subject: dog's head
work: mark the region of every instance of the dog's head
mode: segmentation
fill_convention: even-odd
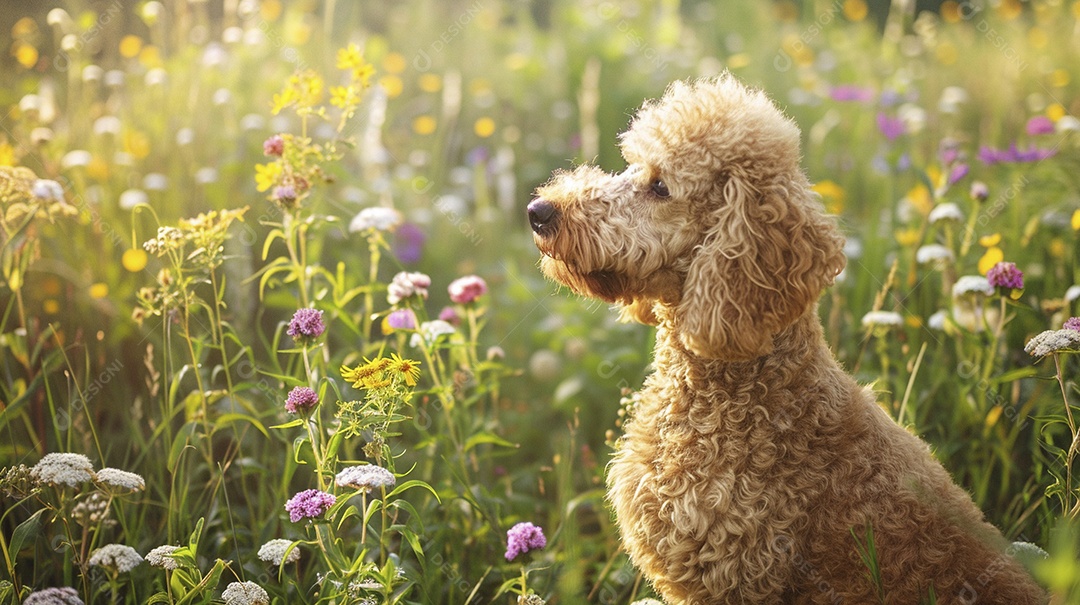
[[[659,101],[645,103],[621,138],[622,154],[630,166],[620,174],[608,174],[591,165],[556,174],[538,192],[527,208],[544,274],[581,294],[622,305],[623,317],[653,324],[666,321],[693,353],[708,358],[745,361],[770,352],[774,336],[806,312],[844,266],[843,241],[832,219],[825,215],[800,167],[799,130],[762,92],[748,89],[727,74],[718,78],[673,84]]]

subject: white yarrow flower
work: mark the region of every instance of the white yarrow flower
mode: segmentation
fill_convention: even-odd
[[[55,180],[43,179],[38,179],[33,184],[31,190],[34,197],[38,199],[52,201],[62,201],[64,197],[64,191],[62,186]]]
[[[143,477],[135,473],[107,467],[97,472],[97,481],[106,486],[122,490],[133,491],[140,491],[145,489],[145,482]]]
[[[251,581],[243,582],[231,582],[222,593],[222,597],[226,605],[269,605],[269,597],[267,592],[263,588]]]
[[[920,264],[941,264],[951,262],[954,258],[953,252],[948,248],[939,244],[928,244],[919,248],[916,253],[916,261]]]
[[[963,222],[964,216],[960,208],[953,202],[938,204],[929,214],[929,220],[931,224],[946,220],[959,222]]]
[[[418,348],[427,345],[434,344],[441,336],[452,334],[456,331],[450,323],[442,320],[434,320],[421,323],[418,332],[413,334],[410,340],[410,345]]]
[[[143,562],[143,558],[131,547],[120,544],[109,544],[94,551],[89,560],[89,565],[109,568],[121,573],[127,572],[133,569]]]
[[[85,455],[70,453],[51,453],[44,456],[30,471],[32,478],[39,482],[57,485],[64,485],[76,488],[79,484],[93,480],[93,467],[89,459]]]
[[[1080,350],[1080,331],[1069,329],[1061,329],[1059,330],[1047,330],[1033,337],[1025,346],[1025,351],[1035,357],[1044,357],[1053,353],[1065,351],[1075,351]]]
[[[931,329],[943,331],[945,328],[948,317],[948,312],[945,310],[940,310],[932,314],[928,319],[927,324]]]
[[[1073,285],[1066,290],[1064,297],[1067,302],[1072,302],[1079,298],[1080,298],[1080,285]]]
[[[148,552],[145,559],[149,565],[162,568],[166,570],[175,570],[180,568],[179,563],[170,555],[179,549],[179,546],[167,545],[163,545],[155,548]]]
[[[393,487],[396,483],[396,479],[390,471],[378,465],[364,465],[345,468],[336,475],[335,482],[338,487],[351,487],[370,493],[374,488]]]
[[[994,294],[994,289],[990,284],[986,277],[974,275],[961,276],[954,285],[952,291],[953,297],[958,297],[969,294],[981,294],[989,296]]]
[[[299,547],[293,548],[286,557],[286,552],[293,543],[292,541],[284,539],[272,539],[261,546],[258,552],[259,559],[270,563],[276,566],[280,566],[282,562],[291,563],[299,561],[301,553]]]
[[[128,189],[121,193],[119,197],[119,207],[125,210],[130,210],[141,204],[147,204],[149,200],[147,193],[140,189]]]
[[[401,224],[403,220],[401,213],[395,209],[384,207],[370,207],[362,210],[351,220],[349,227],[349,232],[361,232],[371,229],[379,231],[391,231]]]
[[[903,317],[898,313],[887,311],[871,311],[864,315],[861,322],[864,327],[898,327],[903,325]]]
[[[67,152],[61,159],[61,166],[66,169],[77,167],[84,167],[88,165],[92,158],[91,153],[85,150],[78,149]]]
[[[84,602],[80,599],[76,590],[70,587],[63,587],[61,588],[47,588],[35,591],[29,595],[22,601],[23,605],[84,605]]]

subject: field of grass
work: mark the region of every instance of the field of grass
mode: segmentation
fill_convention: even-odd
[[[1080,1],[953,0],[916,13],[913,2],[632,0],[209,1],[66,0],[55,4],[12,2],[0,21],[0,263],[0,603],[89,603],[630,603],[653,594],[622,552],[604,495],[604,469],[624,414],[620,402],[648,374],[652,329],[618,323],[609,308],[559,291],[541,277],[523,207],[552,170],[590,161],[620,171],[616,138],[638,106],[674,80],[728,71],[769,93],[803,129],[805,169],[848,237],[848,267],[820,304],[828,339],[845,367],[874,388],[888,413],[931,444],[935,454],[1008,538],[1044,548],[1031,570],[1060,603],[1080,603],[1080,434],[1077,377],[1080,332],[1065,328],[1080,302]]]

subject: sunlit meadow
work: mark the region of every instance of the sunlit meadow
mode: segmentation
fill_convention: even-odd
[[[638,105],[676,79],[729,71],[770,93],[803,128],[806,171],[847,234],[848,267],[820,304],[827,335],[843,365],[876,390],[885,410],[920,436],[1008,538],[1037,545],[1031,570],[1060,603],[1080,603],[1080,396],[1076,381],[1080,304],[1080,3],[1057,0],[719,2],[426,0],[416,1],[9,1],[0,12],[0,530],[0,603],[631,603],[653,595],[621,550],[603,494],[604,469],[624,414],[620,403],[648,373],[651,330],[617,323],[608,308],[559,291],[540,277],[523,207],[552,170],[588,161],[621,170],[615,137]]]

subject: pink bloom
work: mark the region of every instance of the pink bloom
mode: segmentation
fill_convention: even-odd
[[[1055,130],[1054,122],[1047,117],[1039,115],[1029,119],[1026,125],[1026,133],[1033,136],[1045,134],[1052,134]]]
[[[1002,261],[993,266],[987,273],[987,278],[991,286],[996,288],[1015,289],[1021,289],[1024,287],[1023,274],[1014,263]]]
[[[1072,317],[1065,321],[1063,328],[1069,330],[1080,331],[1080,317]]]
[[[446,322],[454,326],[460,325],[461,321],[461,318],[453,307],[447,306],[442,309],[439,314],[438,319]]]
[[[390,305],[395,305],[401,301],[412,296],[418,296],[423,299],[427,299],[428,293],[427,289],[431,284],[431,278],[425,274],[417,272],[398,272],[393,278],[387,289],[387,299]]]
[[[323,311],[307,308],[303,308],[296,311],[289,324],[287,334],[296,340],[313,339],[318,338],[325,330],[325,325],[322,319]]]
[[[315,518],[323,515],[332,507],[336,500],[334,495],[314,489],[309,489],[298,493],[285,503],[285,509],[289,514],[291,522],[298,522],[306,518]]]
[[[467,304],[473,302],[487,291],[487,286],[485,281],[481,278],[474,275],[470,275],[455,280],[449,285],[448,290],[450,298],[453,302],[460,304]]]
[[[263,146],[264,154],[268,156],[282,156],[284,149],[284,139],[279,135],[273,135],[264,141]]]
[[[532,550],[540,549],[546,547],[546,539],[541,528],[530,522],[524,522],[514,525],[507,533],[507,539],[508,545],[505,557],[509,561]]]
[[[317,393],[312,389],[308,387],[296,386],[290,392],[284,406],[287,412],[294,414],[298,414],[305,413],[315,407],[319,402]]]
[[[394,329],[409,330],[416,329],[417,324],[416,317],[413,311],[409,309],[400,309],[390,313],[387,317],[387,324]]]

